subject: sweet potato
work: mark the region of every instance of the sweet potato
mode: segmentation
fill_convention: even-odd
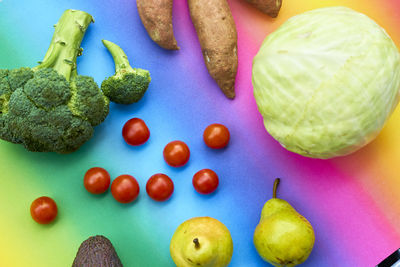
[[[278,14],[280,10],[282,4],[282,0],[246,0],[246,1],[254,6],[262,12],[274,18],[277,17]]]
[[[155,42],[160,46],[166,49],[175,50],[179,49],[177,42],[174,36],[173,30],[172,19],[172,8],[173,0],[136,0],[138,12],[142,22],[150,37]]]
[[[208,71],[226,96],[232,100],[235,96],[234,86],[238,63],[237,50],[237,33],[235,24],[227,0],[188,0],[190,15],[198,36],[202,50],[203,55]]]

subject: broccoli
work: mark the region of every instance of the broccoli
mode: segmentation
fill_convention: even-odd
[[[109,113],[109,100],[102,92],[92,77],[78,75],[76,68],[76,59],[82,52],[80,45],[87,28],[93,20],[92,16],[82,11],[74,10],[66,10],[55,26],[55,31],[49,48],[42,62],[37,66],[33,68],[24,67],[12,70],[0,70],[0,138],[10,142],[23,145],[26,149],[36,152],[46,152],[69,153],[75,151],[93,136],[93,127],[101,123]]]
[[[117,45],[107,40],[103,40],[103,44],[108,50],[112,56],[115,63],[115,74],[102,82],[101,88],[105,95],[108,96],[111,101],[121,104],[131,104],[139,101],[145,93],[151,80],[149,71],[137,68],[132,68],[130,65],[127,57],[123,50]]]

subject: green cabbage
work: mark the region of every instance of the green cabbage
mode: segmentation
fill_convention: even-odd
[[[268,132],[285,148],[301,155],[316,158],[328,158],[345,155],[354,152],[374,139],[379,133],[399,101],[400,77],[400,55],[394,43],[385,31],[367,16],[344,7],[331,7],[309,11],[291,18],[265,39],[253,62],[252,78],[257,106],[264,119],[264,124]]]

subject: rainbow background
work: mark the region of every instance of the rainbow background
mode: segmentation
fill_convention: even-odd
[[[328,160],[320,160],[305,158],[284,150],[265,130],[253,97],[251,79],[251,62],[263,39],[291,16],[318,7],[344,5],[366,14],[382,25],[400,48],[400,0],[284,0],[281,12],[277,19],[268,18],[241,0],[229,0],[238,31],[239,67],[236,86],[237,96],[233,101],[227,100],[207,73],[193,26],[190,19],[186,0],[174,0],[174,32],[181,48],[179,52],[164,51],[150,40],[138,16],[135,1],[127,0],[54,1],[0,0],[0,68],[15,68],[21,66],[32,66],[43,57],[53,33],[53,26],[66,8],[80,9],[92,14],[96,22],[90,26],[82,45],[84,52],[78,63],[78,73],[93,76],[99,84],[114,71],[111,57],[101,43],[101,38],[114,41],[124,48],[134,66],[150,69],[152,77],[151,87],[139,103],[129,106],[111,105],[110,114],[104,123],[96,128],[94,137],[77,152],[68,155],[26,152],[23,147],[0,141],[0,267],[41,267],[70,266],[81,242],[92,235],[103,234],[111,240],[125,266],[161,267],[174,266],[169,253],[169,242],[177,226],[185,220],[195,216],[209,216],[219,219],[230,229],[234,243],[234,252],[231,265],[240,267],[269,266],[261,260],[252,244],[252,237],[262,206],[271,196],[271,187],[275,177],[283,178],[278,196],[287,200],[312,223],[316,234],[315,247],[304,266],[374,266],[400,247],[400,170],[400,108],[397,109],[377,139],[368,146],[349,156]],[[136,202],[126,205],[117,203],[109,192],[101,196],[90,195],[83,187],[83,176],[87,169],[96,166],[107,168],[113,178],[126,172],[136,177],[141,187],[141,194]],[[164,203],[155,203],[145,193],[145,183],[153,173],[164,172],[175,182],[175,191],[172,198]],[[55,223],[45,226],[36,223],[30,218],[29,208],[32,201],[43,194],[55,199],[59,208],[59,215]],[[124,123],[132,117],[142,118],[150,128],[151,137],[145,145],[131,148],[122,139],[121,130]],[[202,132],[207,125],[215,122],[224,123],[231,130],[231,143],[226,149],[219,151],[208,149],[202,141]],[[168,142],[177,139],[185,141],[191,149],[191,159],[185,167],[177,169],[167,166],[162,157],[162,149]],[[220,188],[211,196],[202,196],[196,193],[191,184],[193,174],[203,168],[211,168],[220,175]]]

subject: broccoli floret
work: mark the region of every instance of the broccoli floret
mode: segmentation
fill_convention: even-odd
[[[93,127],[101,123],[108,116],[109,106],[109,100],[102,92],[92,77],[78,75],[76,69],[76,60],[82,51],[80,45],[88,26],[93,21],[92,16],[82,11],[72,10],[66,10],[55,27],[55,31],[49,48],[42,62],[34,68],[22,68],[11,70],[0,70],[0,138],[13,143],[24,145],[27,150],[38,152],[48,152],[69,153],[74,151],[92,137],[94,131]]]
[[[119,104],[131,104],[139,101],[143,96],[147,90],[151,79],[149,71],[138,68],[132,68],[130,65],[127,57],[123,50],[117,45],[107,40],[103,40],[104,45],[112,55],[115,65],[115,74],[102,82],[101,88],[105,95],[112,101]]]
[[[27,81],[23,87],[23,91],[29,99],[39,107],[43,109],[48,111],[55,107],[67,104],[67,103],[71,97],[70,83],[66,80],[64,76],[60,75],[54,69],[47,68],[43,69],[40,69],[34,73],[33,78]]]
[[[8,70],[0,70],[0,117],[1,115],[1,114],[7,112],[7,110],[8,102],[12,92],[7,78],[9,73]]]
[[[25,85],[27,81],[28,81],[33,78],[34,74],[33,70],[31,68],[23,67],[22,68],[10,70],[8,76],[8,82],[12,91],[15,91],[16,89],[21,87]]]
[[[72,97],[69,106],[74,115],[81,117],[87,118],[91,125],[95,126],[101,123],[109,113],[109,100],[101,91],[98,86],[95,82],[92,77],[86,76],[77,76],[75,80],[75,84],[72,91]]]

